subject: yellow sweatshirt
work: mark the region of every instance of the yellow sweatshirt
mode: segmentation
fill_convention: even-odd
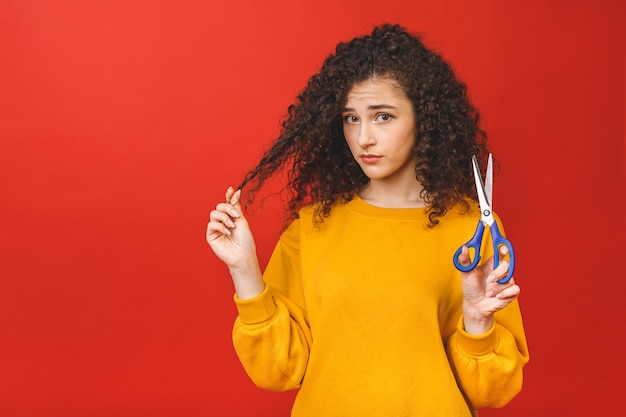
[[[265,291],[251,300],[235,300],[239,313],[233,328],[233,339],[236,351],[249,376],[259,387],[277,391],[299,389],[292,411],[294,417],[472,416],[480,407],[502,407],[521,390],[523,366],[529,358],[518,302],[514,302],[495,315],[495,324],[486,334],[474,336],[464,332],[461,314],[463,296],[461,278],[452,261],[453,253],[473,236],[479,216],[478,207],[464,215],[452,209],[435,228],[427,228],[426,209],[391,209],[372,206],[357,197],[348,203],[337,205],[317,230],[312,221],[312,208],[306,207],[282,235],[264,273]],[[483,242],[483,261],[492,255],[491,243]]]

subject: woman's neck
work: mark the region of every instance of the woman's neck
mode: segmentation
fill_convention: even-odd
[[[360,189],[357,193],[362,200],[372,205],[387,208],[421,208],[425,207],[425,203],[420,194],[423,188],[417,180],[409,183],[394,183],[378,180],[370,180],[370,182]]]

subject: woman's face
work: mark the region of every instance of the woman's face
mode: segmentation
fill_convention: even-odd
[[[372,180],[400,180],[415,181],[415,170],[416,156],[413,150],[416,134],[416,123],[413,105],[397,82],[392,79],[385,78],[381,79],[372,79],[354,85],[348,93],[346,103],[342,113],[344,135],[353,156],[364,172]]]

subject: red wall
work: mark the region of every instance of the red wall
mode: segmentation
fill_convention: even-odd
[[[615,416],[623,401],[625,293],[623,266],[625,129],[624,1],[617,1],[334,1],[157,1],[1,0],[0,15],[0,416],[287,416],[293,395],[258,391],[246,377],[231,347],[230,330],[235,314],[229,277],[203,240],[209,210],[260,156],[291,100],[337,42],[370,30],[373,24],[390,21],[427,34],[427,41],[448,56],[470,87],[503,170],[495,182],[495,205],[517,250],[517,277],[531,354],[523,391],[505,410],[486,410],[482,416]],[[263,264],[277,239],[279,202],[269,199],[263,212],[251,218]]]

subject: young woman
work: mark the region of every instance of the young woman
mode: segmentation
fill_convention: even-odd
[[[508,403],[522,388],[522,369],[529,358],[517,297],[521,291],[513,278],[503,285],[495,282],[507,274],[509,263],[504,259],[495,270],[490,245],[483,245],[485,262],[471,272],[460,273],[451,262],[454,252],[474,234],[479,214],[471,168],[472,154],[484,164],[488,150],[477,112],[467,99],[466,88],[440,56],[426,48],[419,38],[396,25],[382,25],[367,35],[339,44],[291,107],[279,138],[236,190],[228,188],[225,201],[211,211],[206,240],[216,254],[228,267],[234,283],[239,314],[233,329],[234,346],[248,374],[259,387],[274,390],[299,389],[292,411],[292,416],[471,416],[481,407],[499,407]],[[266,180],[284,168],[288,173],[288,223],[263,274],[258,264],[253,237],[242,212],[241,187],[249,187],[248,204]],[[459,260],[467,265],[471,259],[466,247]]]

